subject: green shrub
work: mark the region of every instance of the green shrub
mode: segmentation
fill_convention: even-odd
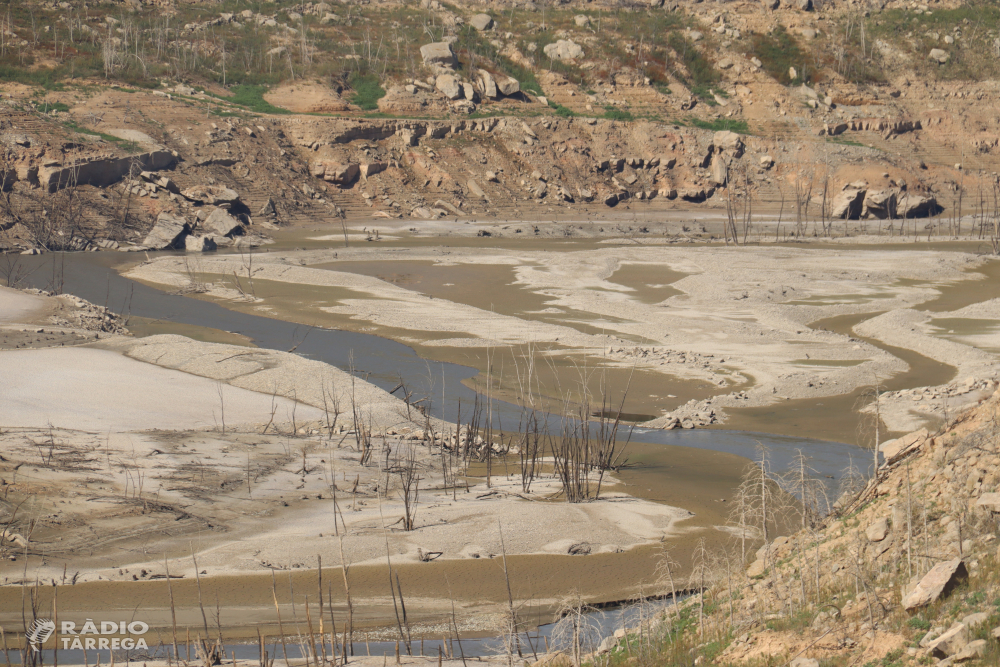
[[[726,130],[742,134],[748,134],[749,130],[747,122],[743,120],[736,120],[721,118],[708,121],[695,118],[691,118],[686,122],[694,127],[712,131],[721,131]]]
[[[265,114],[287,114],[291,113],[289,110],[277,107],[266,101],[263,96],[268,90],[267,86],[251,85],[240,85],[230,88],[233,94],[227,101],[236,105],[242,106],[253,112]]]
[[[914,617],[907,620],[907,625],[912,628],[926,631],[930,629],[931,625],[930,622],[918,617]]]
[[[605,112],[602,118],[615,121],[630,121],[634,120],[633,114],[628,110],[619,108],[612,105],[605,106]]]
[[[378,76],[372,73],[362,75],[355,72],[351,77],[349,83],[355,92],[351,100],[363,110],[368,111],[374,111],[378,109],[378,100],[385,96],[386,92],[380,85]]]
[[[547,105],[554,110],[556,115],[562,117],[567,118],[572,117],[575,115],[573,111],[566,107],[554,102],[550,100]]]
[[[751,50],[749,55],[756,56],[762,63],[762,68],[773,78],[784,85],[788,85],[808,82],[811,78],[812,59],[800,49],[796,40],[780,25],[769,33],[756,33],[751,36]],[[796,70],[797,78],[791,79],[789,71],[793,66]]]
[[[689,80],[681,81],[691,90],[692,94],[707,101],[711,104],[715,104],[712,94],[712,89],[717,86],[720,80],[719,73],[697,47],[681,33],[676,31],[670,33],[667,38],[667,44],[677,55],[683,63],[689,74]]]

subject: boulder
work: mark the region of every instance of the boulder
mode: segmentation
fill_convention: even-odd
[[[881,444],[879,448],[887,462],[895,458],[899,455],[905,452],[915,445],[919,446],[919,444],[926,440],[928,436],[927,429],[924,428],[896,439],[887,441]]]
[[[774,164],[774,159],[769,155],[765,155],[760,158],[759,163],[762,168],[766,169],[770,169]]]
[[[576,15],[574,18],[574,22],[577,27],[589,27],[591,22],[590,17],[585,15]]]
[[[188,252],[209,252],[217,250],[217,245],[213,237],[207,236],[203,236],[187,235],[184,239],[184,249]]]
[[[486,193],[479,185],[475,180],[468,180],[467,186],[470,192],[475,196],[481,198],[486,198]]]
[[[932,641],[928,647],[929,652],[934,656],[941,659],[957,654],[969,643],[969,632],[967,627],[961,622],[956,622],[944,633],[939,637]]]
[[[462,98],[463,94],[462,88],[457,78],[451,75],[443,74],[438,76],[435,81],[435,87],[446,97],[451,100],[457,100]]]
[[[982,658],[986,655],[988,645],[986,640],[980,639],[970,642],[953,656],[953,662],[959,663]]]
[[[961,558],[940,563],[930,570],[920,581],[913,590],[903,597],[902,602],[903,607],[908,611],[925,606],[946,595],[959,583],[968,578],[968,572]]]
[[[766,562],[762,559],[757,559],[749,566],[746,573],[749,578],[752,578],[762,576],[766,570]]]
[[[889,532],[889,524],[887,519],[883,517],[871,523],[866,530],[866,536],[870,542],[881,542],[886,538]]]
[[[774,10],[778,9],[780,5],[780,0],[762,0],[762,4],[765,9]]]
[[[945,64],[950,59],[950,55],[945,51],[941,49],[935,48],[930,51],[928,55],[929,59],[938,63],[939,64]]]
[[[974,630],[986,622],[990,616],[988,612],[977,612],[965,616],[961,621],[965,626],[971,630]]]
[[[210,185],[208,186],[197,186],[183,190],[179,193],[188,200],[212,205],[231,204],[239,201],[239,194],[228,188],[221,186]]]
[[[340,185],[348,185],[356,180],[360,172],[359,165],[354,163],[346,164],[326,164],[323,179],[328,182]]]
[[[710,180],[714,186],[723,186],[727,181],[728,169],[728,165],[725,159],[720,155],[713,156],[710,168]]]
[[[591,553],[592,549],[591,545],[585,541],[580,543],[574,544],[569,547],[568,552],[569,555],[588,555]]]
[[[994,492],[988,492],[990,493],[985,493],[980,496],[976,503],[976,507],[983,507],[992,512],[996,513],[1000,513],[1000,493]]]
[[[610,207],[614,207],[619,201],[619,197],[617,193],[611,193],[604,197],[604,204]]]
[[[723,150],[731,152],[734,157],[738,158],[742,156],[744,149],[744,145],[739,134],[729,131],[719,131],[714,134],[713,139],[713,144],[717,150]]]
[[[546,56],[555,60],[564,61],[571,61],[584,57],[584,50],[577,44],[571,40],[557,40],[556,42],[546,45],[543,50]]]
[[[842,219],[856,219],[860,218],[866,193],[866,189],[860,189],[848,187],[836,196],[831,205],[831,217]]]
[[[429,65],[437,65],[447,67],[453,67],[457,62],[456,58],[451,46],[448,42],[438,42],[426,44],[420,47],[420,51],[424,64]]]
[[[234,217],[226,210],[221,208],[217,208],[211,212],[199,226],[199,230],[207,234],[218,236],[229,236],[238,231],[242,230],[243,226],[241,222]]]
[[[795,0],[795,7],[802,11],[811,11],[813,8],[813,4],[812,0]]]
[[[360,165],[359,170],[361,176],[367,179],[367,178],[384,171],[388,168],[388,164],[384,162],[374,162],[372,163]]]
[[[154,249],[177,249],[182,247],[184,236],[191,230],[184,218],[162,211],[157,218],[153,227],[143,240],[142,245]]]
[[[514,95],[520,92],[520,86],[519,81],[511,77],[502,77],[495,80],[498,91],[503,95],[508,96]]]
[[[462,91],[462,96],[466,100],[470,102],[477,101],[477,94],[475,89],[471,83],[462,83],[460,84]]]
[[[898,197],[897,205],[897,213],[899,217],[906,218],[927,217],[935,214],[941,210],[935,198],[930,196],[917,195],[907,192]]]
[[[879,219],[895,218],[897,215],[896,209],[897,199],[897,194],[895,190],[882,190],[878,191],[869,191],[865,197],[863,209],[863,213]]]
[[[478,78],[483,97],[490,99],[495,99],[499,97],[499,91],[493,76],[488,72],[480,69]]]
[[[470,19],[469,23],[478,31],[485,31],[494,27],[494,22],[491,16],[487,14],[477,14]]]

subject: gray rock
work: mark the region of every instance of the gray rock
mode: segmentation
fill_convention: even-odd
[[[435,82],[435,87],[446,97],[451,100],[457,100],[462,98],[462,88],[457,78],[451,75],[444,74],[437,76]]]
[[[583,57],[584,53],[583,48],[571,40],[557,40],[556,42],[546,45],[543,50],[546,56],[553,59],[561,61],[572,61]]]
[[[741,137],[736,133],[730,131],[724,130],[715,133],[713,137],[713,145],[719,150],[726,150],[733,154],[734,157],[738,158],[742,156],[744,147]]]
[[[929,196],[917,195],[907,192],[898,198],[897,205],[897,212],[899,216],[904,218],[925,217],[935,213],[940,210],[936,198]]]
[[[499,97],[499,92],[496,82],[491,74],[484,70],[480,70],[478,76],[481,90],[484,98],[495,99]]]
[[[834,199],[831,205],[831,217],[842,219],[856,219],[860,218],[866,193],[865,189],[848,188],[837,195]]]
[[[888,534],[889,530],[888,520],[883,517],[872,522],[866,530],[866,536],[870,542],[880,542],[884,540]]]
[[[209,252],[217,250],[217,244],[214,238],[209,236],[203,236],[187,235],[184,239],[184,247],[187,252]]]
[[[778,9],[780,5],[780,0],[762,0],[762,5],[766,8],[764,9],[774,10]]]
[[[1000,493],[994,492],[988,492],[990,493],[985,493],[980,496],[976,503],[976,507],[983,507],[994,513],[1000,513]]]
[[[610,193],[604,198],[604,202],[607,206],[612,207],[616,205],[619,201],[619,197],[617,193]]]
[[[589,27],[591,22],[589,16],[583,15],[576,15],[574,18],[574,22],[577,27]]]
[[[802,11],[810,11],[813,9],[813,5],[812,0],[795,0],[795,4],[796,8]]]
[[[511,77],[504,77],[496,79],[496,85],[498,90],[502,95],[507,96],[515,95],[520,92],[520,86],[519,81]]]
[[[221,186],[210,185],[208,186],[197,186],[180,191],[180,194],[189,200],[212,205],[231,204],[239,201],[239,194],[228,188]]]
[[[908,611],[925,606],[946,595],[960,582],[968,578],[968,573],[962,559],[958,559],[940,563],[930,570],[920,581],[913,590],[903,597],[902,602],[903,607]]]
[[[144,239],[141,245],[154,249],[174,249],[182,247],[184,236],[191,230],[184,218],[163,211],[157,218],[153,227]]]
[[[570,555],[588,555],[592,552],[592,548],[590,544],[586,542],[577,543],[570,546],[567,553]]]
[[[323,177],[325,181],[341,185],[348,185],[356,180],[360,172],[359,164],[349,163],[347,164],[334,164],[326,166]]]
[[[242,230],[243,226],[241,222],[234,217],[226,210],[221,208],[217,208],[210,213],[204,221],[200,223],[199,230],[207,234],[217,236],[229,236],[238,231]]]
[[[469,191],[475,196],[481,198],[485,198],[487,194],[483,190],[478,184],[475,180],[469,180],[467,184]]]
[[[930,51],[928,55],[929,59],[930,59],[940,64],[944,64],[950,59],[950,55],[944,50],[935,48]]]
[[[725,159],[720,155],[713,156],[710,168],[710,180],[714,186],[722,186],[727,182],[728,170],[728,165]]]
[[[446,42],[424,44],[420,49],[421,54],[424,64],[433,65],[438,65],[448,67],[453,67],[457,62],[455,55],[450,44]]]
[[[869,191],[866,195],[864,202],[863,215],[866,214],[879,219],[896,218],[896,212],[897,194],[895,190]]]
[[[789,667],[819,667],[819,661],[814,658],[808,658],[800,656],[789,663]]]
[[[486,14],[477,14],[470,19],[470,23],[477,31],[485,31],[493,28],[494,24],[492,17]]]
[[[953,661],[957,663],[983,658],[986,653],[988,645],[986,640],[979,639],[970,642],[953,656]]]
[[[360,175],[367,179],[367,178],[384,171],[388,168],[388,164],[384,162],[374,162],[372,163],[360,165],[359,169]]]
[[[977,612],[965,616],[961,621],[965,626],[971,630],[973,630],[984,623],[989,619],[989,614],[985,612]]]
[[[969,635],[968,628],[960,622],[956,622],[943,634],[932,642],[928,648],[931,654],[940,659],[946,658],[960,652],[969,642]]]

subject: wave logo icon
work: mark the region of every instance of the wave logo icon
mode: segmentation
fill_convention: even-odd
[[[40,619],[36,619],[29,627],[25,637],[34,652],[39,652],[42,646],[54,633],[56,629],[56,625],[52,620]]]

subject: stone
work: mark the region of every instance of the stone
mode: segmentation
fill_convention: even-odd
[[[816,30],[811,28],[805,28],[800,31],[800,33],[803,37],[808,40],[812,40],[816,38],[817,34],[818,34]]]
[[[958,559],[940,563],[930,570],[920,581],[913,590],[903,597],[902,602],[903,607],[908,611],[925,606],[946,595],[960,582],[968,578],[968,573],[963,561]]]
[[[203,236],[187,235],[184,239],[185,250],[188,252],[209,252],[217,250],[217,245],[213,237],[207,236]]]
[[[930,51],[928,55],[929,59],[933,60],[939,64],[945,64],[950,59],[950,55],[944,50],[935,48]]]
[[[932,641],[928,647],[930,654],[940,659],[946,658],[960,652],[969,642],[969,635],[968,628],[962,623],[956,622],[944,633],[939,637]]]
[[[926,440],[928,436],[927,428],[924,428],[901,437],[894,440],[887,441],[881,444],[879,448],[887,462],[916,445]],[[866,205],[869,200],[866,196]],[[892,213],[895,214],[894,208]]]
[[[738,158],[743,155],[744,145],[740,135],[732,131],[724,130],[715,133],[713,137],[713,145],[718,149],[729,151],[733,153],[734,157]]]
[[[574,18],[574,22],[577,27],[589,27],[591,22],[590,17],[585,15],[576,15]]]
[[[384,171],[388,168],[388,164],[384,162],[374,162],[372,163],[360,165],[359,170],[361,176],[367,179],[368,178]]]
[[[721,70],[726,70],[732,68],[734,64],[732,60],[728,58],[723,58],[716,63],[718,68]]]
[[[987,621],[990,615],[985,612],[977,612],[965,616],[961,621],[961,623],[971,630],[974,630]]]
[[[883,517],[872,522],[866,530],[866,536],[870,542],[880,542],[885,539],[889,531],[889,527],[888,520]]]
[[[469,191],[475,196],[481,198],[485,198],[487,194],[483,190],[478,184],[475,180],[469,180],[467,184]]]
[[[770,169],[774,164],[774,159],[769,155],[765,155],[760,158],[759,163],[762,168],[766,169]]]
[[[462,91],[462,96],[466,100],[470,101],[475,101],[477,96],[476,91],[472,84],[464,82],[460,84]]]
[[[795,0],[795,7],[802,11],[811,11],[813,8],[813,4],[812,0]]]
[[[477,31],[485,31],[494,27],[494,21],[490,15],[481,13],[473,16],[469,22]]]
[[[189,200],[206,204],[215,205],[236,203],[239,199],[239,195],[231,189],[220,186],[209,185],[211,186],[197,186],[183,190],[179,193],[184,197]]]
[[[794,80],[798,79],[798,75],[797,71],[795,67],[790,67],[788,71],[788,75],[790,80]]]
[[[898,198],[897,205],[897,212],[900,217],[904,218],[927,217],[941,210],[936,200],[933,196],[918,195],[907,192]]]
[[[439,91],[446,97],[451,100],[457,100],[462,98],[463,94],[462,88],[458,80],[455,76],[446,74],[438,75],[435,81],[435,88]]]
[[[980,639],[970,642],[953,656],[953,661],[957,663],[978,659],[984,657],[986,653],[988,645],[986,640]]]
[[[570,546],[567,553],[570,555],[588,555],[591,553],[592,549],[591,545],[586,542],[580,542],[582,543],[577,543]]]
[[[328,182],[340,185],[348,185],[354,182],[359,175],[360,171],[359,165],[354,163],[346,164],[326,164],[323,179]]]
[[[896,209],[897,195],[896,190],[891,190],[869,191],[866,195],[862,214],[881,219],[896,218]],[[892,457],[896,455],[903,449],[893,449]],[[879,448],[884,452],[886,451],[885,446],[883,445]],[[890,458],[887,453],[886,458]]]
[[[496,78],[497,89],[503,96],[511,96],[520,92],[520,86],[519,81],[511,77]]]
[[[703,34],[698,31],[691,31],[687,33],[690,40],[694,42],[698,42],[703,38]]]
[[[421,54],[424,64],[431,65],[437,65],[447,67],[453,67],[457,62],[456,58],[451,46],[448,42],[437,42],[423,45],[420,49]]]
[[[757,559],[748,568],[746,573],[749,578],[753,578],[761,576],[766,572],[766,562],[762,559]]]
[[[143,240],[142,245],[154,249],[178,249],[182,246],[184,237],[190,230],[189,226],[183,217],[178,216],[162,211],[157,218],[153,227]]]
[[[981,495],[976,503],[976,507],[983,507],[994,513],[1000,513],[1000,493],[994,492],[989,492]]]
[[[546,56],[553,59],[566,62],[575,60],[584,57],[584,50],[577,44],[571,40],[557,40],[556,42],[546,45],[543,50]]]
[[[619,201],[619,197],[617,193],[609,193],[604,199],[604,203],[610,207],[614,207]]]
[[[720,155],[714,155],[710,167],[710,180],[714,186],[722,186],[727,182],[728,170],[728,165],[724,158]]]
[[[495,99],[499,97],[499,92],[495,81],[492,75],[488,72],[484,70],[480,70],[478,76],[481,90],[484,98]]]
[[[242,230],[243,226],[241,222],[231,215],[227,210],[220,208],[215,208],[199,225],[199,230],[207,234],[218,236],[230,236],[236,232]]]
[[[835,197],[831,205],[831,217],[842,219],[856,219],[860,218],[866,193],[864,189],[849,188],[844,190]]]
[[[780,6],[780,0],[762,0],[762,4],[766,9],[771,10],[777,10]]]

